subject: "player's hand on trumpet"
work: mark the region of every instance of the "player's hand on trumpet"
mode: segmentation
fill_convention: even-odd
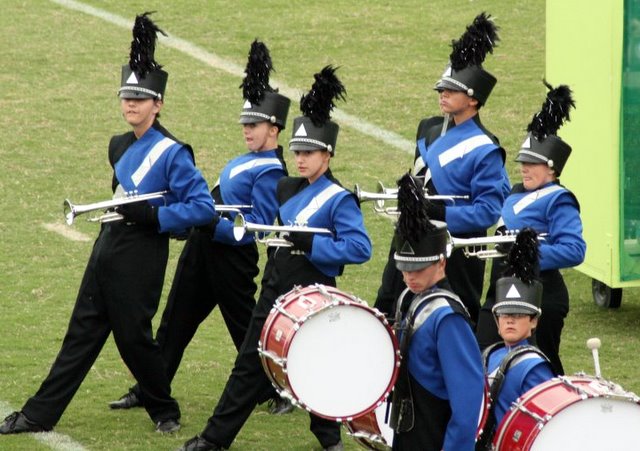
[[[310,254],[312,250],[314,233],[296,232],[291,232],[284,238],[293,244],[293,250],[295,250]]]
[[[208,223],[203,225],[200,225],[196,227],[200,232],[205,234],[209,236],[211,238],[213,238],[214,234],[215,234],[216,228],[220,220],[220,215],[216,214],[211,222]]]
[[[158,213],[158,208],[149,204],[149,203],[145,201],[123,204],[115,208],[116,212],[123,216],[125,222],[132,223],[143,226],[157,227],[159,226]]]

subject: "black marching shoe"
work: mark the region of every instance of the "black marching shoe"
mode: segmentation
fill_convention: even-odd
[[[192,438],[183,444],[177,451],[221,451],[225,449],[208,441],[202,437],[197,435]]]
[[[44,432],[52,430],[30,420],[21,412],[16,411],[6,417],[0,426],[0,434],[12,434],[32,432]]]
[[[112,409],[128,409],[138,407],[142,407],[142,403],[140,399],[134,391],[130,391],[117,400],[109,403],[109,407]]]
[[[168,419],[166,420],[158,421],[156,424],[156,432],[163,433],[173,433],[178,431],[182,427],[177,419]]]
[[[283,415],[289,413],[293,411],[295,407],[289,399],[283,397],[277,396],[268,401],[268,405],[269,413],[273,415]]]

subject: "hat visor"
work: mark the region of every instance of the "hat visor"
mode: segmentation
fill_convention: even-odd
[[[119,89],[118,95],[120,99],[140,99],[157,98],[153,94],[134,90],[130,90],[126,88]]]
[[[296,142],[290,142],[289,149],[291,151],[309,151],[322,150],[326,150],[326,147],[324,147],[310,143]]]
[[[520,152],[516,157],[514,160],[516,162],[525,163],[542,164],[546,164],[547,162],[544,158],[540,157],[538,157],[529,153]]]
[[[460,86],[447,80],[442,79],[438,81],[433,89],[437,91],[447,90],[454,91],[458,91],[465,92],[467,91]]]
[[[540,313],[532,308],[529,308],[525,306],[511,305],[500,306],[499,304],[496,304],[492,310],[494,315],[515,314],[520,314],[535,315],[537,316]]]
[[[240,124],[251,124],[263,122],[267,122],[268,120],[264,118],[256,116],[250,115],[242,115],[241,113],[239,121]]]
[[[421,261],[420,262],[402,261],[396,260],[395,263],[397,270],[403,272],[410,272],[419,271],[425,269],[430,266],[437,262],[435,261],[431,261],[427,262]]]

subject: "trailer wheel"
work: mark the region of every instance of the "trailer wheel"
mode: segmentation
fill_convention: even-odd
[[[598,280],[592,279],[592,293],[595,304],[600,307],[607,308],[619,308],[622,300],[622,288],[612,288]]]

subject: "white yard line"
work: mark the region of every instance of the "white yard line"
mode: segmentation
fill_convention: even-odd
[[[395,133],[384,129],[358,117],[336,109],[333,114],[335,120],[343,125],[400,150],[413,154],[415,147],[415,143],[402,137]],[[174,36],[166,37],[159,34],[159,41],[166,46],[179,51],[213,68],[224,71],[239,78],[244,75],[244,68],[213,53],[207,51],[190,42]],[[100,19],[122,28],[132,29],[132,20],[116,15],[104,10],[73,0],[50,0],[50,1],[66,8],[78,11]],[[79,241],[91,241],[90,237],[59,224],[44,224],[46,229],[62,235],[72,240]],[[299,98],[303,91],[292,88],[271,79],[273,86],[278,88],[284,95],[294,99]]]
[[[46,230],[62,235],[64,237],[73,241],[86,242],[92,241],[92,238],[85,234],[81,232],[75,230],[69,226],[65,224],[59,223],[44,223],[43,226]]]
[[[86,449],[80,444],[76,442],[68,436],[54,432],[45,432],[43,433],[37,433],[29,434],[36,440],[56,451],[86,451]],[[15,410],[8,404],[0,399],[0,418],[3,419]]]
[[[385,143],[395,148],[413,154],[415,147],[415,142],[408,140],[393,132],[384,129],[360,118],[336,109],[333,115],[336,121],[365,135]],[[160,35],[158,40],[165,45],[182,52],[200,61],[213,68],[221,70],[241,78],[244,74],[244,68],[213,53],[209,52],[194,44],[174,36],[167,37]],[[95,7],[72,0],[50,0],[64,7],[82,12],[123,28],[132,29],[132,19],[127,19]],[[299,98],[302,91],[279,83],[275,80],[271,80],[274,87],[278,87],[283,94],[293,99]]]

